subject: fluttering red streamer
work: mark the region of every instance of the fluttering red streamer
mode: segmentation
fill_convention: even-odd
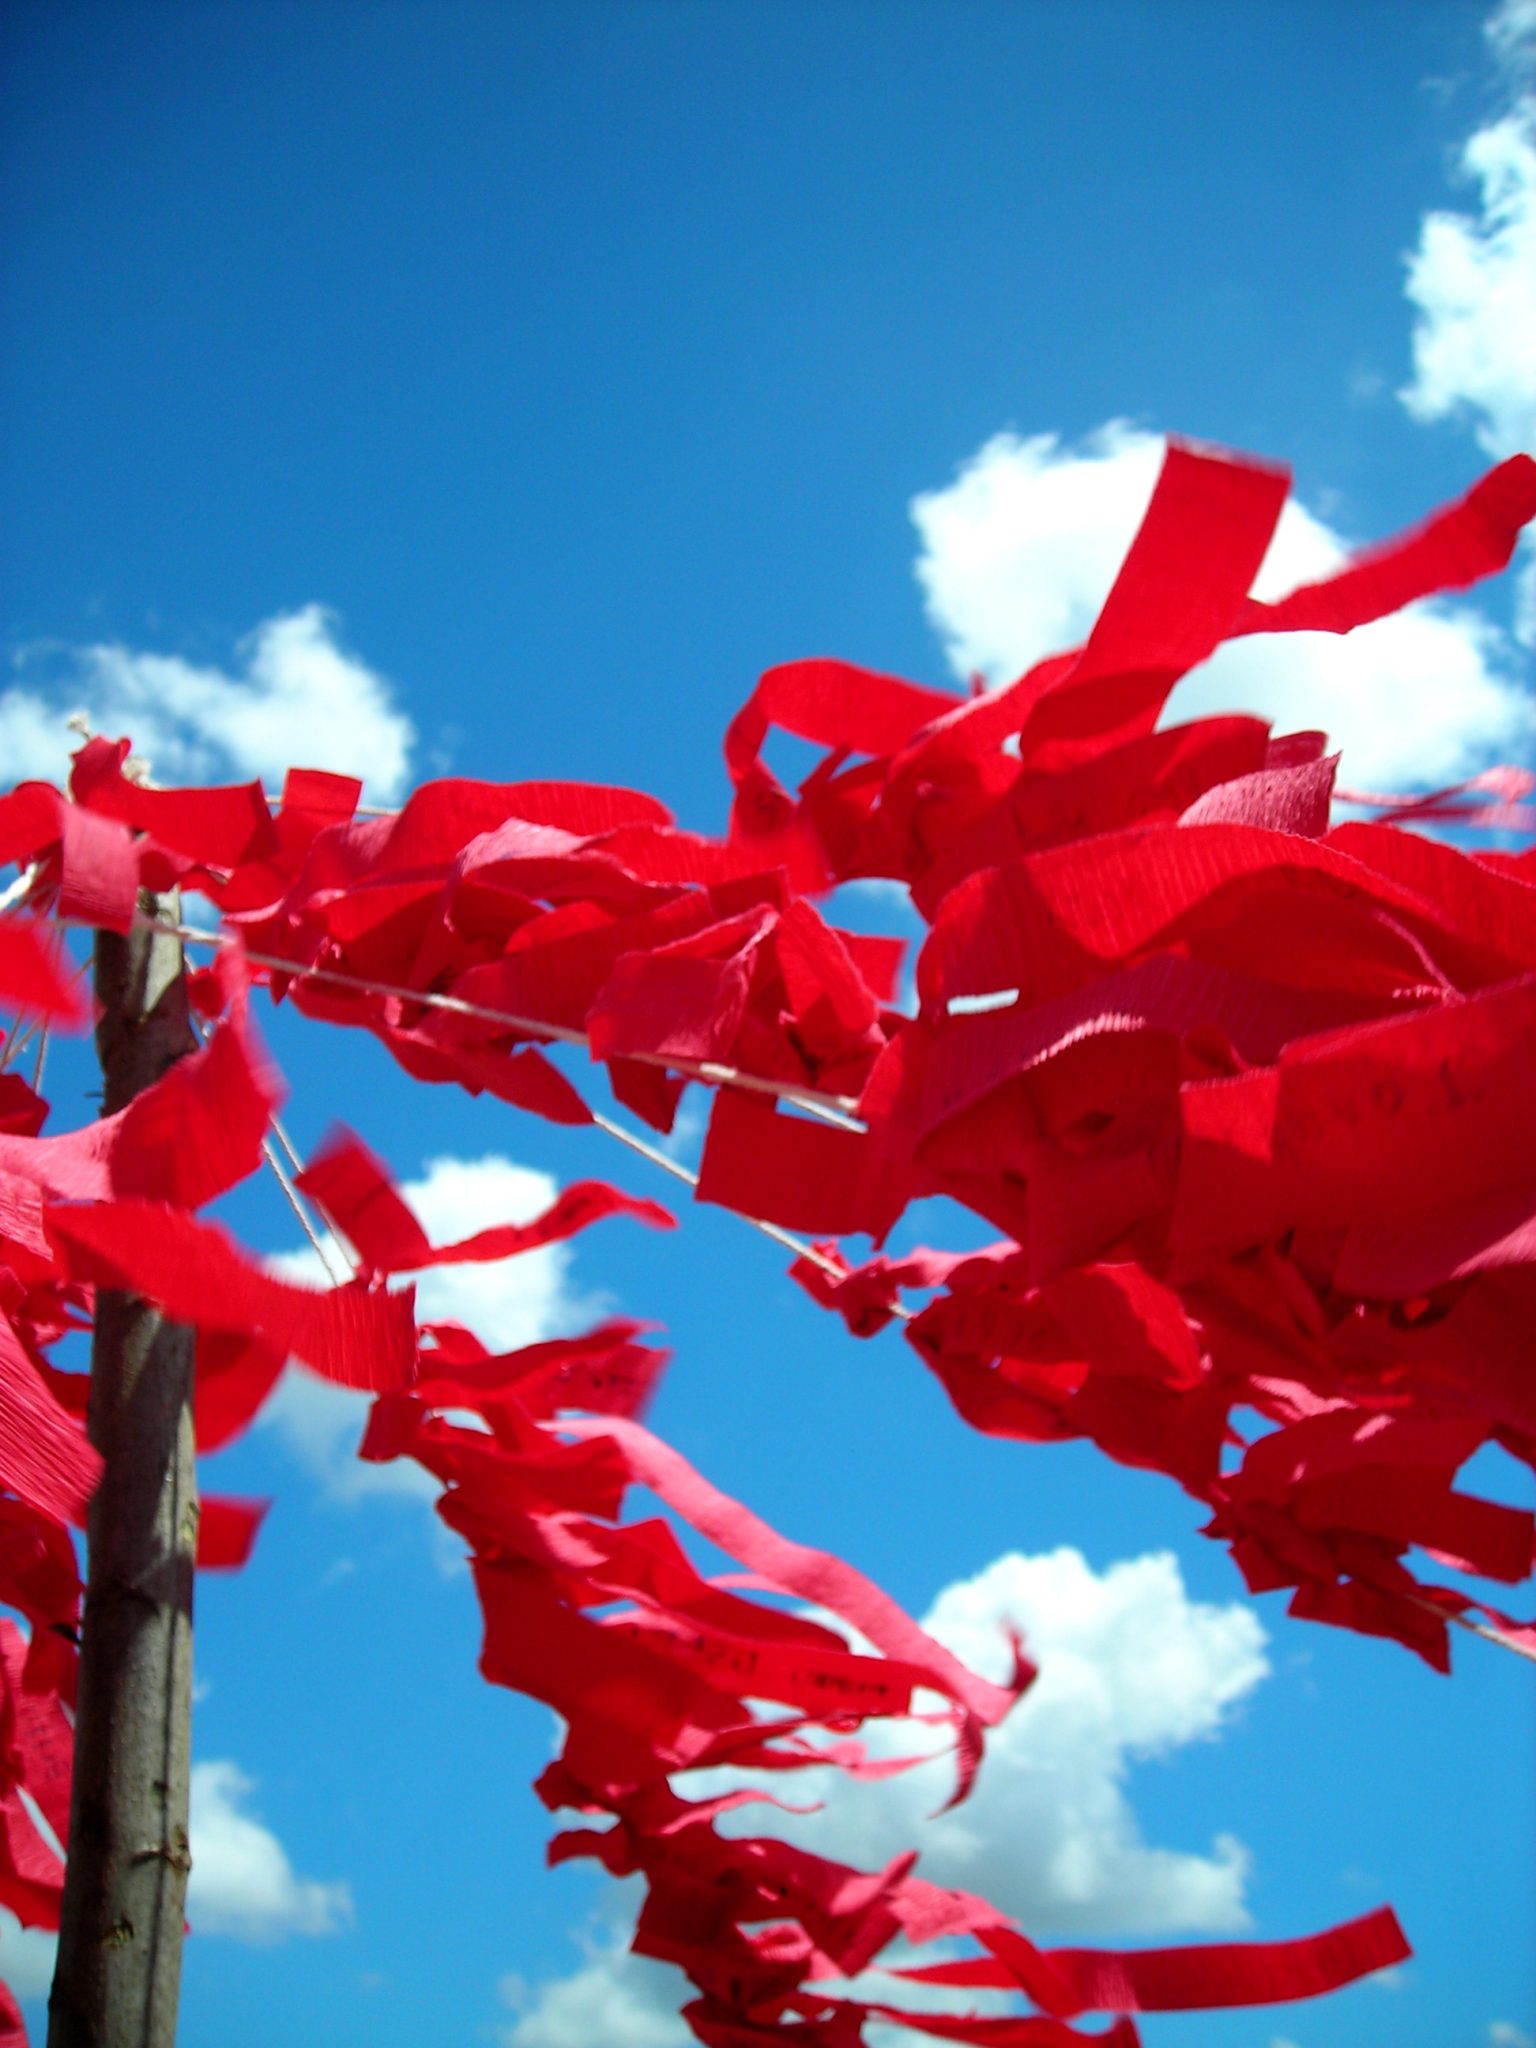
[[[76,991],[60,973],[34,922],[10,916],[0,917],[0,1006],[26,1012],[68,1029],[78,1029],[86,1020],[86,1011]]]

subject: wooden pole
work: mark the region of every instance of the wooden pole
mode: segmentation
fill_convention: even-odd
[[[88,1414],[88,1431],[105,1464],[87,1519],[88,1554],[69,1840],[58,1955],[49,2008],[48,2048],[170,2048],[175,2037],[187,1877],[193,1578],[197,1519],[192,1414],[193,1334],[132,1295],[103,1290],[97,1295]],[[97,1042],[104,1080],[103,1114],[113,1114],[193,1048],[181,944],[163,934],[138,928],[126,935],[98,932],[95,951]],[[139,910],[165,922],[179,922],[178,898],[143,893]]]

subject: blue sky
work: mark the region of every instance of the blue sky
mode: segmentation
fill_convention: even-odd
[[[66,709],[135,735],[164,779],[357,763],[385,798],[434,772],[585,777],[649,787],[700,830],[724,824],[720,733],[764,665],[825,652],[934,683],[1007,673],[1082,632],[1133,529],[1166,430],[1291,460],[1298,492],[1267,573],[1280,588],[1460,491],[1489,459],[1536,442],[1536,154],[1528,100],[1536,8],[1352,0],[1348,6],[956,0],[669,4],[13,4],[0,19],[0,749],[6,782],[62,761]],[[1146,2024],[1148,2048],[1518,2048],[1536,2035],[1530,1670],[1468,1641],[1447,1684],[1392,1647],[1289,1624],[1275,1601],[1251,1604],[1174,1489],[1076,1448],[1032,1452],[967,1436],[895,1334],[858,1346],[784,1281],[777,1252],[703,1210],[667,1240],[619,1222],[492,1278],[471,1313],[531,1337],[606,1306],[665,1322],[677,1357],[653,1419],[707,1473],[795,1536],[840,1549],[920,1614],[937,1602],[957,1632],[1012,1603],[1075,1679],[1029,1724],[959,1826],[931,1831],[934,1875],[1007,1893],[1035,1932],[1296,1934],[1390,1898],[1420,1951],[1400,1975],[1314,2006]],[[541,1871],[546,1819],[526,1788],[551,1748],[547,1713],[480,1683],[472,1591],[419,1498],[357,1490],[336,1405],[301,1385],[209,1478],[278,1501],[246,1573],[199,1589],[199,1868],[183,2000],[188,2048],[267,2042],[507,2042],[511,2048],[672,2048],[678,1984],[616,1960],[626,1901],[579,1869]],[[1529,554],[1498,587],[1329,646],[1248,644],[1182,687],[1181,709],[1251,708],[1341,735],[1346,781],[1392,787],[1507,758],[1529,761],[1536,592]],[[386,1154],[435,1224],[533,1205],[545,1176],[601,1173],[666,1197],[649,1170],[602,1143],[397,1079],[380,1051],[273,1018],[301,1146],[340,1115]],[[814,1839],[830,1853],[879,1853],[891,1821],[837,1796]],[[230,1216],[266,1250],[296,1239],[272,1189],[251,1187]],[[88,1114],[81,1058],[54,1062],[59,1123]],[[0,1935],[0,1972],[39,1982],[38,1944]]]

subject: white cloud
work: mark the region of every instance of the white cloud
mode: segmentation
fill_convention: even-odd
[[[192,1768],[190,1829],[192,1865],[188,1897],[188,1917],[196,1931],[231,1936],[248,1942],[267,1943],[290,1935],[319,1936],[336,1932],[352,1920],[352,1900],[346,1882],[323,1882],[297,1877],[277,1836],[246,1808],[255,1786],[230,1760],[199,1762]]]
[[[910,510],[922,544],[915,570],[955,673],[1001,686],[1044,656],[1081,643],[1091,627],[1145,510],[1162,456],[1162,436],[1113,420],[1071,446],[1055,435],[997,435],[964,465],[948,487],[915,497]],[[1531,702],[1515,680],[1509,639],[1470,606],[1441,601],[1420,604],[1345,637],[1311,633],[1246,639],[1222,648],[1173,692],[1164,724],[1219,711],[1252,711],[1281,730],[1323,727],[1343,749],[1343,783],[1382,789],[1447,780],[1530,745]],[[1350,550],[1342,535],[1294,500],[1287,505],[1254,589],[1270,599],[1337,566]]]
[[[235,649],[241,665],[234,672],[111,643],[64,651],[33,647],[16,660],[16,684],[0,693],[0,749],[14,778],[60,779],[76,740],[63,727],[66,715],[83,710],[95,730],[129,736],[157,779],[167,784],[259,776],[275,787],[290,764],[359,775],[374,800],[392,800],[406,786],[415,731],[407,716],[395,707],[387,681],[338,642],[334,615],[315,603],[264,622]]]
[[[337,1932],[351,1922],[353,1911],[349,1886],[343,1881],[323,1882],[297,1877],[278,1837],[248,1809],[254,1784],[232,1761],[213,1760],[192,1765],[190,1837],[192,1864],[188,1893],[188,1918],[198,1935],[220,1935],[263,1945],[292,1935],[316,1937]],[[11,1913],[0,1910],[0,1978],[18,1998],[45,1998],[53,1981],[57,1935],[20,1927]]]
[[[377,1496],[403,1497],[433,1503],[439,1491],[438,1482],[412,1459],[402,1458],[385,1463],[363,1462],[355,1455],[366,1422],[368,1397],[317,1378],[291,1365],[259,1417],[260,1425],[276,1430],[290,1452],[333,1501],[350,1503]]]
[[[1077,1551],[1065,1548],[1039,1556],[1010,1554],[941,1593],[923,1625],[972,1668],[1003,1676],[1005,1620],[1017,1620],[1042,1673],[1013,1714],[988,1737],[986,1760],[971,1798],[957,1810],[931,1818],[950,1791],[953,1765],[946,1756],[873,1786],[829,1772],[815,1774],[816,1815],[772,1817],[775,1832],[861,1867],[874,1868],[909,1846],[920,1849],[922,1870],[932,1881],[982,1893],[1033,1930],[1142,1933],[1243,1928],[1248,1853],[1232,1836],[1218,1836],[1206,1854],[1145,1843],[1124,1786],[1132,1763],[1217,1735],[1229,1712],[1267,1673],[1261,1626],[1246,1606],[1213,1607],[1190,1601],[1172,1555],[1151,1554],[1095,1572]],[[875,1754],[912,1754],[932,1732],[876,1722],[863,1736]],[[761,1813],[749,1808],[721,1820],[723,1831],[762,1829]]]
[[[1407,295],[1417,312],[1412,340],[1414,377],[1400,395],[1412,416],[1424,422],[1468,414],[1484,451],[1498,457],[1536,444],[1536,374],[1531,338],[1536,328],[1536,104],[1530,101],[1472,136],[1462,151],[1461,171],[1480,188],[1476,214],[1436,211],[1423,217],[1417,246],[1408,258]]]
[[[572,1247],[562,1242],[493,1263],[430,1269],[417,1277],[418,1320],[462,1322],[492,1349],[512,1349],[578,1326],[589,1306],[568,1286]],[[434,1500],[438,1483],[411,1459],[366,1464],[354,1456],[367,1413],[367,1398],[291,1367],[260,1418],[283,1436],[291,1450],[334,1499],[351,1501],[379,1493]],[[474,1161],[444,1156],[428,1162],[423,1178],[403,1184],[401,1192],[435,1243],[455,1242],[498,1223],[528,1221],[552,1204],[559,1189],[553,1177],[495,1154]],[[267,1264],[286,1277],[314,1284],[327,1278],[315,1253],[308,1248],[277,1254]]]
[[[1463,146],[1458,167],[1463,182],[1476,190],[1473,211],[1436,210],[1422,217],[1417,244],[1407,257],[1405,291],[1415,313],[1412,340],[1413,378],[1398,394],[1412,417],[1424,423],[1457,418],[1470,426],[1483,450],[1497,458],[1536,447],[1536,149],[1536,0],[1504,0],[1484,24],[1484,32],[1514,97],[1501,117],[1477,130]],[[1516,636],[1525,646],[1536,646],[1536,550],[1527,539],[1518,576]]]
[[[1517,78],[1536,67],[1536,0],[1503,0],[1484,24],[1484,34],[1500,63]]]
[[[953,484],[915,497],[909,508],[923,547],[915,568],[931,621],[939,632],[952,668],[964,681],[979,673],[993,687],[1011,679],[1041,657],[1081,642],[1108,591],[1149,499],[1161,457],[1162,439],[1123,421],[1112,421],[1091,432],[1074,452],[1056,434],[995,436],[961,467]]]
[[[1522,2028],[1507,2020],[1495,2020],[1489,2024],[1487,2031],[1488,2048],[1536,2048],[1536,2040]]]

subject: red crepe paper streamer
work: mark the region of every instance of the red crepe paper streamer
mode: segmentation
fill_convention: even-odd
[[[169,1204],[124,1201],[84,1207],[49,1207],[46,1226],[72,1277],[98,1285],[131,1289],[156,1302],[174,1319],[201,1329],[250,1335],[298,1357],[317,1372],[343,1386],[372,1391],[408,1384],[415,1371],[413,1289],[395,1293],[371,1292],[356,1284],[321,1291],[277,1280],[242,1258],[222,1229],[195,1221]]]
[[[196,1547],[197,1569],[233,1570],[242,1568],[249,1560],[261,1525],[271,1505],[270,1501],[205,1494],[201,1498]]]
[[[0,919],[0,1004],[42,1016],[50,1023],[72,1030],[81,1028],[87,1020],[87,1012],[71,982],[61,975],[49,949],[40,938],[35,924],[8,916]]]

